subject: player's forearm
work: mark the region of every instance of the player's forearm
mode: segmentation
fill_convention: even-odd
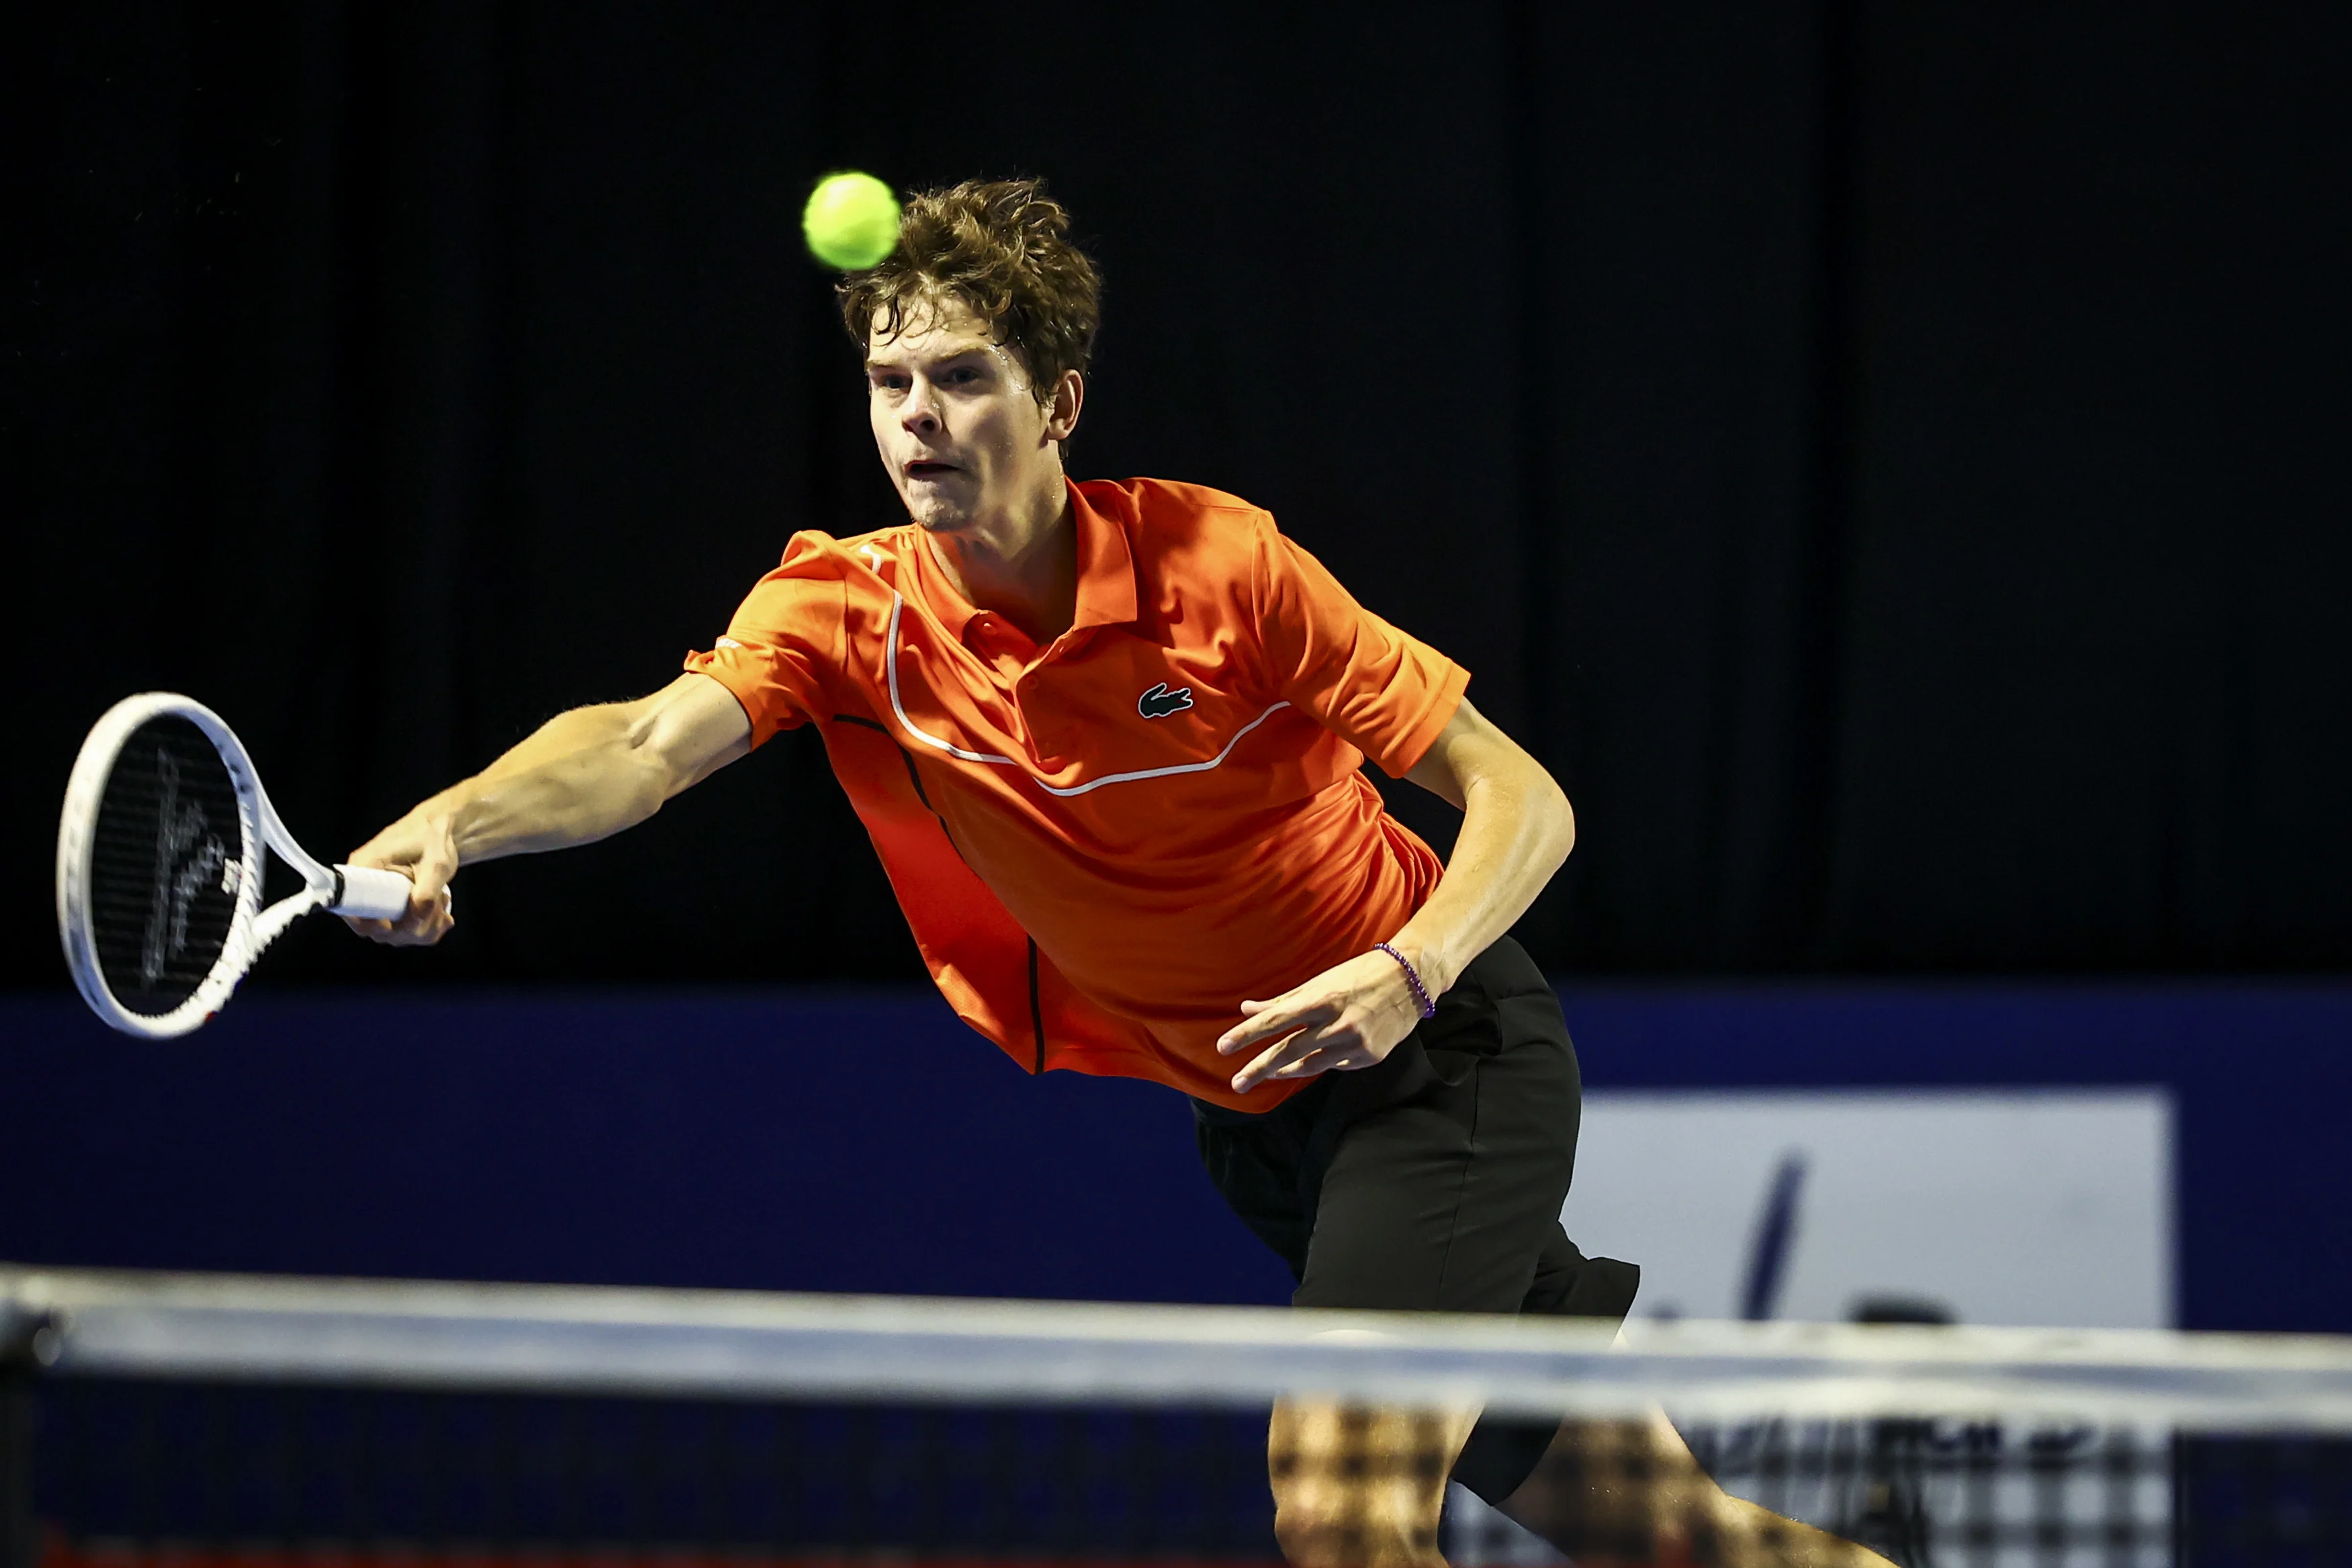
[[[461,864],[570,847],[605,838],[650,817],[675,789],[667,764],[645,743],[645,725],[632,705],[615,704],[572,710],[558,716],[479,773],[419,806],[422,812],[444,815]]]
[[[1510,930],[1563,864],[1574,843],[1574,816],[1568,799],[1547,772],[1531,762],[1464,781],[1462,826],[1444,874],[1433,895],[1391,941],[1411,960],[1433,996],[1450,988],[1469,962]]]

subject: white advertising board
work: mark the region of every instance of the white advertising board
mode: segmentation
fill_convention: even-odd
[[[2139,1328],[2172,1326],[2175,1295],[2173,1106],[2163,1090],[1594,1092],[1586,1096],[1576,1176],[1562,1220],[1583,1251],[1639,1262],[1644,1273],[1636,1315],[1846,1320],[1866,1308],[1936,1313],[1967,1323]],[[1451,1492],[1444,1551],[1456,1568],[1544,1568],[1564,1560],[1457,1486]],[[2158,1568],[2170,1502],[2167,1474],[2137,1475],[2128,1499],[2151,1544],[2049,1553],[2011,1542],[1985,1558],[1997,1568],[2124,1563],[2131,1568]],[[1852,1500],[1828,1483],[1757,1496],[1758,1501],[1833,1530],[1844,1529]],[[2107,1519],[2116,1504],[2112,1485],[2094,1469],[2067,1480],[2066,1516]],[[1922,1511],[1937,1521],[1958,1505],[1949,1484],[1923,1489]],[[2020,1518],[2032,1500],[2017,1496],[2003,1505]]]
[[[1586,1253],[1624,1258],[1643,1267],[1639,1314],[1842,1321],[1873,1300],[1931,1303],[1967,1323],[2168,1328],[2175,1318],[2172,1105],[2162,1089],[1948,1092],[1595,1092],[1587,1096],[1573,1186],[1562,1218]]]

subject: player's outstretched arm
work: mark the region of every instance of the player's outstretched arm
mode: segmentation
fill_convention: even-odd
[[[1464,810],[1464,820],[1444,875],[1429,900],[1391,939],[1433,997],[1449,989],[1469,962],[1509,930],[1562,864],[1573,845],[1576,827],[1569,800],[1546,768],[1465,700],[1408,778]],[[1377,950],[1348,960],[1276,998],[1243,1001],[1244,1020],[1220,1039],[1219,1052],[1248,1060],[1233,1082],[1244,1092],[1269,1078],[1294,1078],[1332,1070],[1360,1070],[1379,1061],[1409,1034],[1419,1017],[1419,1002],[1396,959]]]
[[[635,701],[594,706],[562,713],[476,775],[423,801],[352,853],[349,863],[396,870],[415,886],[407,915],[397,921],[348,920],[355,932],[394,945],[430,945],[451,929],[448,883],[462,864],[593,842],[647,819],[671,797],[749,752],[751,723],[732,693],[710,676],[688,673],[655,694]]]

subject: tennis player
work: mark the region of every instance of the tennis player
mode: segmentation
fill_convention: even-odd
[[[1301,1306],[1623,1316],[1639,1280],[1632,1265],[1583,1257],[1560,1228],[1580,1123],[1580,1076],[1559,1003],[1509,932],[1571,850],[1571,807],[1547,771],[1472,706],[1462,667],[1365,609],[1261,508],[1208,487],[1151,479],[1072,482],[1064,448],[1081,423],[1099,277],[1034,182],[969,183],[911,199],[894,255],[839,287],[846,328],[862,348],[873,438],[908,520],[856,538],[798,533],[710,648],[649,697],[563,713],[481,772],[419,804],[352,857],[415,879],[406,917],[353,926],[392,944],[436,943],[452,928],[447,886],[463,864],[590,842],[623,830],[782,730],[813,724],[879,854],[933,977],[957,1013],[1027,1070],[1146,1077],[1190,1095],[1206,1169],[1234,1211],[1295,1272]],[[1715,1490],[1665,1423],[1562,1427],[1291,1404],[1276,1413],[1270,1446],[1279,1540],[1298,1563],[1433,1564],[1446,1475],[1530,1523],[1580,1560],[1877,1561]],[[1367,759],[1439,795],[1465,814],[1447,862],[1393,819],[1360,768]]]

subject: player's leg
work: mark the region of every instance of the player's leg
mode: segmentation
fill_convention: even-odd
[[[1475,1410],[1428,1411],[1346,1406],[1328,1401],[1284,1401],[1274,1412],[1268,1440],[1269,1476],[1276,1500],[1276,1535],[1286,1555],[1297,1568],[1444,1568],[1437,1538],[1447,1475],[1477,1416]]]
[[[1447,1470],[1470,1426],[1471,1412],[1435,1416],[1346,1408],[1328,1402],[1286,1401],[1273,1414],[1268,1435],[1268,1473],[1276,1505],[1276,1534],[1291,1562],[1307,1565],[1381,1564],[1383,1568],[1437,1568],[1437,1524]],[[1339,1077],[1320,1080],[1269,1113],[1245,1113],[1196,1101],[1196,1130],[1203,1166],[1230,1208],[1303,1281],[1326,1164],[1347,1123],[1349,1109],[1334,1103]],[[1364,1085],[1356,1085],[1352,1100],[1364,1100]]]
[[[1454,1479],[1560,1548],[1583,1568],[1616,1563],[1699,1563],[1727,1568],[1785,1564],[1794,1568],[1883,1565],[1884,1559],[1828,1533],[1780,1517],[1722,1490],[1701,1467],[1662,1411],[1640,1421],[1481,1422],[1455,1469]],[[1524,1313],[1622,1321],[1638,1289],[1638,1270],[1609,1259],[1586,1259],[1557,1227],[1540,1253]]]
[[[1291,1562],[1304,1565],[1381,1564],[1383,1568],[1437,1568],[1437,1527],[1447,1470],[1471,1424],[1472,1412],[1435,1416],[1347,1408],[1328,1402],[1285,1401],[1274,1412],[1268,1434],[1268,1474],[1276,1506],[1276,1534]],[[1334,1103],[1342,1082],[1335,1076],[1318,1082],[1271,1112],[1251,1115],[1196,1102],[1196,1124],[1203,1165],[1230,1207],[1303,1281],[1326,1166],[1349,1118],[1349,1108]],[[1363,1101],[1367,1086],[1357,1083],[1351,1100]]]
[[[1556,998],[1516,944],[1503,943],[1472,967],[1425,1025],[1380,1068],[1336,1077],[1306,1162],[1322,1172],[1311,1196],[1312,1228],[1297,1303],[1301,1306],[1390,1310],[1517,1312],[1525,1302],[1548,1239],[1560,1235],[1558,1219],[1572,1170],[1581,1088]],[[1290,1405],[1277,1412],[1268,1445],[1279,1540],[1295,1563],[1371,1563],[1434,1565],[1444,1483],[1479,1425],[1475,1414]],[[1549,1433],[1539,1431],[1528,1465]]]
[[[1505,1512],[1564,1552],[1581,1568],[1614,1568],[1621,1564],[1696,1564],[1707,1568],[1893,1568],[1886,1559],[1861,1546],[1727,1493],[1706,1473],[1662,1411],[1642,1421],[1572,1421],[1563,1424],[1525,1482],[1499,1503]]]

